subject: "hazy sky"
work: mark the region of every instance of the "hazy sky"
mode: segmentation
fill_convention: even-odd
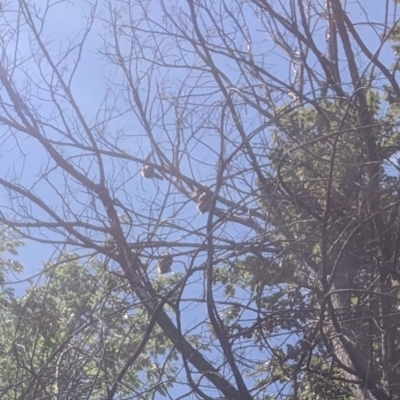
[[[75,97],[83,113],[92,124],[95,120],[97,112],[109,90],[113,90],[112,82],[119,79],[115,68],[109,65],[99,53],[104,39],[109,40],[104,30],[105,24],[102,19],[109,17],[106,1],[99,1],[97,11],[98,17],[95,22],[83,48],[82,57],[71,86]],[[48,47],[56,59],[70,42],[74,38],[82,34],[82,30],[85,26],[86,16],[91,8],[88,2],[76,1],[65,4],[58,4],[49,10],[42,36],[48,43]],[[3,144],[1,161],[3,170],[21,176],[23,180],[34,181],[39,177],[34,173],[39,170],[46,156],[39,146],[30,139],[19,140],[18,149],[15,141],[10,140]],[[22,261],[26,267],[26,274],[33,274],[41,269],[42,262],[47,260],[52,254],[53,250],[41,245],[29,245],[20,251]],[[381,2],[373,0],[361,2],[367,11],[369,22],[377,22],[382,21],[385,11]],[[360,33],[368,42],[372,52],[376,52],[379,42],[374,26],[361,24],[356,27]],[[281,73],[282,77],[286,76],[289,67],[282,54],[278,52],[271,52],[271,64],[277,74]],[[131,113],[119,118],[115,125],[132,131],[142,129]],[[347,2],[352,18],[359,18],[361,22],[366,20],[364,12],[356,2]],[[22,54],[28,53],[32,46],[27,33],[22,32],[18,46],[18,51]],[[382,51],[388,64],[392,63],[392,52],[388,44]],[[133,141],[126,143],[126,151],[134,153],[138,144]],[[316,29],[315,35],[318,36],[323,48],[325,31]],[[76,58],[75,52],[69,63],[61,59],[61,64],[67,67],[72,65]],[[121,107],[125,106],[117,89],[110,96],[118,96]],[[151,185],[144,181],[144,190],[151,194]],[[169,79],[182,79],[173,70]],[[42,196],[49,202],[53,201],[46,191]],[[7,52],[10,58],[13,54],[13,48],[9,45]],[[14,18],[16,23],[21,17],[14,13],[10,19]],[[153,15],[157,15],[157,5],[151,11]],[[38,7],[42,6],[42,1],[34,2]],[[257,41],[257,29],[253,36]],[[24,157],[20,153],[19,148],[23,149]],[[46,109],[46,103],[40,105]]]

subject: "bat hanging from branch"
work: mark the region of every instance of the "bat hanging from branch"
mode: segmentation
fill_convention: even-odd
[[[193,196],[196,201],[197,205],[197,210],[202,214],[209,212],[211,204],[212,196],[211,192],[209,190],[197,187],[195,187],[194,194]]]
[[[170,272],[171,272],[171,267],[173,262],[173,258],[171,254],[168,252],[164,252],[161,256],[157,264],[158,271],[160,275],[163,274]]]
[[[152,179],[157,178],[155,179],[163,180],[163,177],[156,172],[154,167],[150,165],[146,164],[142,166],[141,170],[141,174],[142,178],[148,179]]]

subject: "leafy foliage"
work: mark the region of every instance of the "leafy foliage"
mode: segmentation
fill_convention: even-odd
[[[172,347],[158,328],[148,333],[149,317],[140,305],[136,304],[123,280],[105,271],[103,265],[93,259],[82,264],[79,256],[71,254],[62,257],[57,262],[46,265],[41,284],[30,287],[24,297],[15,297],[2,312],[2,317],[7,323],[2,325],[1,346],[2,350],[1,367],[4,372],[1,377],[2,399],[13,399],[17,393],[25,399],[45,398],[49,396],[55,396],[104,398],[104,393],[110,390],[110,383],[116,379],[123,366],[130,365],[120,384],[119,396],[131,395],[133,386],[137,392],[143,392],[143,398],[151,397],[150,387],[162,393],[169,387],[176,371],[173,361],[177,357],[169,353],[169,361],[165,363],[163,356]],[[146,347],[132,366],[129,361],[147,335]]]

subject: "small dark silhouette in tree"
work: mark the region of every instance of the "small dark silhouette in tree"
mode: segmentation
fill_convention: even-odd
[[[199,188],[196,187],[194,193],[194,198],[196,199],[197,203],[197,207],[198,211],[202,214],[209,212],[211,204],[212,195],[210,191]]]
[[[165,274],[171,272],[171,267],[173,260],[173,259],[172,255],[168,252],[164,252],[160,258],[157,265],[158,271],[160,275],[163,274]]]
[[[163,180],[163,177],[157,173],[156,172],[154,167],[150,165],[143,165],[142,169],[141,170],[141,174],[142,178],[148,179],[152,179],[157,178],[155,179]]]

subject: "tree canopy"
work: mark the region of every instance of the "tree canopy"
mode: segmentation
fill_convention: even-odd
[[[49,1],[42,5],[34,1],[3,2],[1,9],[0,114],[1,149],[0,274],[0,397],[6,399],[212,399],[245,400],[287,399],[400,400],[400,89],[397,77],[399,66],[399,12],[395,1],[387,0],[378,6],[338,0],[314,1],[212,0]],[[44,265],[18,253],[40,255]]]

